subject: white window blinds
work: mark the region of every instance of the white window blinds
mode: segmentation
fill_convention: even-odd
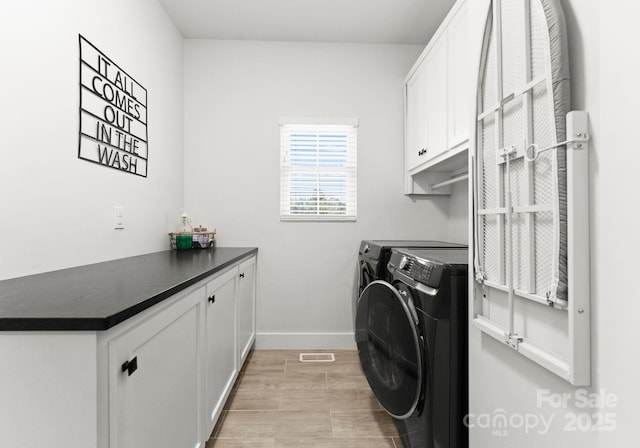
[[[305,123],[300,120],[281,120],[281,198],[280,212],[281,220],[344,221],[355,221],[357,214],[357,120],[342,121],[338,124],[329,124],[324,120],[315,120]]]

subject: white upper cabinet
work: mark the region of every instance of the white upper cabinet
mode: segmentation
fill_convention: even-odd
[[[425,158],[427,144],[426,135],[426,113],[425,88],[426,84],[424,67],[420,66],[407,80],[405,86],[405,161],[407,168],[418,166]]]
[[[432,49],[424,60],[425,82],[424,97],[426,114],[424,126],[426,127],[426,147],[425,160],[430,160],[448,150],[447,127],[447,112],[449,108],[448,82],[447,57],[447,35],[443,34],[438,40],[437,44]]]
[[[447,119],[448,131],[447,145],[450,150],[469,141],[469,118],[471,98],[470,85],[469,42],[469,24],[467,10],[463,5],[452,19],[447,29],[448,59],[447,65],[448,77],[448,115]]]
[[[468,20],[465,2],[458,0],[409,73],[405,81],[405,194],[449,194],[449,188],[438,189],[437,184],[445,182],[459,171],[467,168],[467,153],[469,137],[470,86]]]

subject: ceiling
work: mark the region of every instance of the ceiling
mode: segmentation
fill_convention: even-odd
[[[456,0],[159,0],[184,37],[190,39],[248,40],[396,44],[426,44]]]

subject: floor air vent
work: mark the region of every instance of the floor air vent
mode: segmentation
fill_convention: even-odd
[[[334,353],[299,353],[299,361],[304,363],[319,362],[335,362],[335,357]]]

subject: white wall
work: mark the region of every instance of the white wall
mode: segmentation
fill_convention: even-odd
[[[368,238],[419,238],[446,239],[447,199],[412,199],[403,195],[403,80],[422,48],[415,46],[242,42],[186,40],[185,48],[185,205],[195,222],[217,228],[219,245],[259,247],[258,284],[258,347],[337,347],[353,345],[352,326],[352,295],[359,241]],[[357,117],[360,121],[358,136],[358,220],[354,223],[294,223],[279,221],[279,117]]]
[[[468,221],[469,213],[469,202],[468,181],[461,181],[451,186],[451,195],[449,199],[447,218],[447,241],[469,244],[469,225]]]
[[[0,54],[2,58],[0,114],[1,157],[0,164],[0,233],[3,237],[0,259],[0,279],[8,278],[111,259],[168,249],[167,216],[183,206],[183,147],[182,38],[156,0],[110,1],[37,0],[28,2],[4,1],[0,3]],[[146,179],[78,159],[79,107],[79,32],[148,90],[149,173]],[[113,231],[113,209],[116,205],[124,207],[126,229]]]
[[[638,110],[637,73],[640,66],[640,53],[637,48],[640,32],[635,22],[640,15],[640,4],[633,0],[603,1],[561,0],[567,20],[571,58],[573,108],[586,110],[590,113],[591,195],[590,224],[591,238],[591,270],[590,281],[592,316],[592,385],[588,388],[575,388],[472,327],[470,341],[470,411],[476,415],[520,415],[534,423],[537,417],[549,422],[548,431],[541,421],[527,433],[524,428],[507,427],[507,435],[493,434],[495,427],[471,429],[471,448],[561,446],[599,447],[630,446],[637,443],[640,390],[637,373],[640,366],[635,345],[640,335],[637,319],[640,309],[634,280],[637,276],[640,220],[635,195],[640,189],[637,171],[640,161],[640,148],[632,133],[640,121]],[[603,393],[617,400],[617,406],[580,406],[583,393]],[[555,407],[537,398],[550,394],[567,394],[566,404]]]

